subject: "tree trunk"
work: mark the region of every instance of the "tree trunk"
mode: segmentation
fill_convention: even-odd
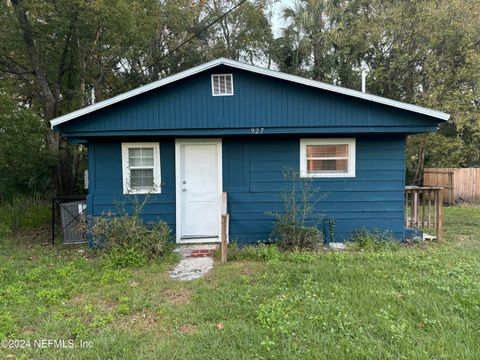
[[[16,16],[23,39],[24,44],[33,70],[35,86],[35,90],[42,105],[44,116],[46,120],[51,120],[59,115],[58,108],[58,101],[59,95],[54,93],[47,78],[35,40],[32,29],[27,16],[26,10],[24,9],[22,0],[12,0],[11,3],[15,11]],[[65,164],[62,164],[62,156],[60,156],[60,148],[61,142],[59,134],[47,127],[45,137],[48,148],[57,159],[57,164],[52,175],[53,180],[52,183],[54,193],[58,195],[64,194],[66,190],[63,185],[65,179],[62,176],[62,169]]]
[[[423,143],[419,146],[418,153],[418,160],[415,166],[414,174],[413,179],[413,184],[417,186],[422,186],[423,182],[424,165],[425,159],[425,152],[426,148],[424,143]]]

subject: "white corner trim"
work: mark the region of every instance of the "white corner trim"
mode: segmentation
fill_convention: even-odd
[[[356,138],[327,138],[323,139],[315,138],[304,138],[300,140],[300,177],[307,178],[354,178],[356,175]],[[306,145],[348,145],[348,169],[346,173],[307,173],[307,168]]]
[[[321,89],[390,106],[444,120],[450,119],[450,114],[435,110],[382,97],[350,89],[292,75],[224,58],[220,58],[186,70],[151,83],[89,106],[56,118],[50,121],[52,128],[63,123],[122,101],[185,78],[220,65],[226,65],[235,68],[280,79]]]
[[[161,194],[161,172],[160,151],[159,142],[125,142],[121,144],[122,148],[122,161],[123,193],[124,195],[133,194]],[[131,148],[143,148],[146,147],[152,147],[154,150],[154,163],[153,172],[154,188],[149,191],[135,189],[131,189],[129,180],[130,178],[130,172],[128,150]]]

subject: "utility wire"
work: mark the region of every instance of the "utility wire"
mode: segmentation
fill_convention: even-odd
[[[197,37],[212,26],[226,17],[232,12],[238,8],[248,0],[242,0],[232,8],[227,11],[211,22],[194,34],[188,38],[157,60],[146,67],[148,69],[152,67],[160,62],[191,41]],[[130,78],[125,80],[119,87],[120,88],[126,84],[137,78],[141,73],[137,73]]]

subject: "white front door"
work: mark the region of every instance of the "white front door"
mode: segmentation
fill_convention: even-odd
[[[222,185],[221,154],[221,140],[176,140],[176,196],[177,242],[187,243],[198,242],[220,242],[220,226]]]

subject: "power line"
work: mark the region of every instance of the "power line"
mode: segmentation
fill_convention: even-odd
[[[160,58],[155,61],[146,67],[148,69],[152,67],[160,62],[188,43],[197,37],[202,33],[211,27],[218,22],[226,17],[232,12],[248,0],[241,0],[240,2],[217,18],[215,19],[197,32],[190,37],[185,40]],[[123,87],[126,83],[130,82],[138,77],[140,74],[139,72],[132,77],[124,81],[119,87]]]

